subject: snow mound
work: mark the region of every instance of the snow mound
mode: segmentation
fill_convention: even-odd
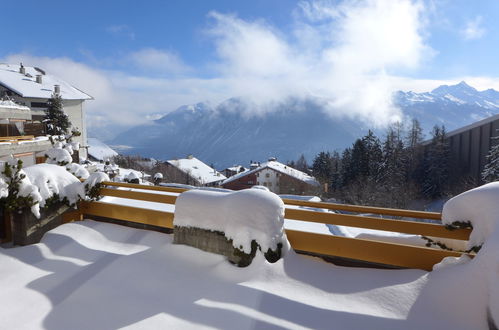
[[[63,167],[51,164],[37,164],[25,168],[24,170],[30,182],[37,187],[40,194],[41,195],[40,206],[44,207],[47,199],[53,197],[56,193],[62,199],[66,197],[70,204],[74,204],[81,198],[85,197],[83,186],[80,181]]]
[[[47,159],[46,163],[51,164],[60,164],[71,163],[72,159],[71,155],[69,151],[65,149],[55,147],[50,149],[45,152]]]
[[[195,190],[186,191],[177,198],[175,206],[174,225],[182,227],[193,227],[207,230],[223,232],[227,238],[233,240],[233,246],[242,250],[248,255],[251,251],[251,243],[254,239],[260,246],[263,253],[269,250],[276,251],[280,242],[285,249],[288,245],[284,230],[284,204],[278,196],[270,192],[259,189],[248,189],[229,193]]]
[[[91,174],[90,174],[88,178],[85,180],[84,184],[89,186],[89,188],[94,187],[95,185],[105,181],[110,181],[110,180],[109,176],[105,173],[101,172],[95,172]]]
[[[90,175],[87,169],[81,165],[79,164],[74,163],[70,163],[66,165],[66,169],[71,173],[78,178],[85,179],[87,179],[89,176]]]
[[[444,205],[442,213],[442,222],[447,225],[451,225],[457,222],[469,223],[474,227],[467,245],[467,249],[482,245],[498,226],[499,222],[499,182],[493,182],[465,192],[452,198]]]

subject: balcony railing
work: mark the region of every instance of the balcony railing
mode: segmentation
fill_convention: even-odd
[[[443,258],[448,256],[459,257],[464,253],[433,248],[416,246],[365,239],[352,238],[291,230],[286,230],[287,236],[294,250],[318,255],[339,257],[407,268],[431,270],[434,264],[439,263]],[[344,214],[329,212],[317,212],[312,210],[291,208],[287,207],[285,211],[285,219],[364,228],[460,240],[468,240],[471,230],[467,229],[449,230],[440,223],[428,223],[415,221],[387,219],[356,214]],[[168,212],[101,202],[82,202],[77,210],[66,215],[65,221],[81,220],[85,217],[102,217],[166,228],[173,228],[173,212]],[[175,204],[177,196],[163,194],[160,192],[181,193],[187,189],[109,182],[104,182],[101,195],[159,203]],[[300,201],[284,199],[284,204],[332,210],[366,213],[411,218],[440,220],[442,216],[438,213],[327,203]],[[475,254],[467,254],[473,258]]]

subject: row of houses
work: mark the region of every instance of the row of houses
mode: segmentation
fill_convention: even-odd
[[[319,183],[311,176],[279,162],[274,157],[263,163],[251,163],[249,169],[239,166],[230,167],[220,172],[207,165],[191,155],[184,159],[170,160],[164,163],[170,171],[169,179],[175,181],[197,186],[215,186],[233,190],[242,190],[257,185],[266,187],[271,191],[278,194],[315,194],[319,192]]]

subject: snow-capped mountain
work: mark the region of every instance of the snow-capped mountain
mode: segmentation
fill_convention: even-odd
[[[394,94],[394,102],[401,107],[404,113],[408,116],[419,119],[427,132],[436,124],[441,125],[445,125],[448,130],[454,129],[491,116],[495,114],[499,113],[499,92],[492,89],[482,91],[478,91],[463,81],[456,85],[442,85],[430,92],[420,93],[399,91]]]
[[[234,97],[215,107],[205,103],[184,106],[148,124],[131,128],[110,141],[112,145],[123,145],[131,147],[122,152],[163,159],[182,158],[190,154],[219,168],[227,167],[236,164],[247,164],[251,160],[263,161],[270,157],[276,157],[281,161],[296,160],[302,153],[311,161],[318,152],[326,150],[340,150],[350,145],[357,138],[365,134],[370,127],[366,124],[350,119],[333,119],[326,115],[319,102],[291,100],[281,104],[267,114],[248,117],[246,109],[248,103]],[[499,113],[499,92],[492,89],[479,91],[463,82],[456,85],[439,87],[430,92],[420,93],[399,91],[394,94],[394,103],[400,107],[407,118],[416,118],[420,121],[425,133],[429,134],[434,125],[445,125],[448,131],[458,128],[490,116]],[[381,138],[385,131],[381,130],[376,132]]]
[[[244,115],[247,104],[239,99],[230,99],[215,107],[202,103],[181,107],[148,125],[137,126],[119,135],[112,141],[110,145],[126,145],[134,147],[123,152],[163,159],[183,158],[191,154],[209,164],[213,163],[217,168],[228,167],[237,164],[249,165],[250,160],[264,161],[271,157],[276,157],[283,162],[297,159],[302,153],[311,160],[319,150],[332,150],[346,147],[357,137],[362,135],[366,129],[353,120],[333,120],[324,115],[321,108],[313,103],[296,105],[291,102],[281,105],[273,111],[265,115],[248,117]],[[306,111],[300,109],[305,107]]]

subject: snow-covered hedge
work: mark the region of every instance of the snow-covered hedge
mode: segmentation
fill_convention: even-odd
[[[186,191],[177,198],[175,206],[174,226],[199,228],[211,231],[216,231],[224,233],[225,237],[233,242],[233,246],[247,254],[251,253],[252,241],[256,241],[262,252],[275,251],[280,247],[288,245],[284,230],[284,205],[281,199],[273,193],[259,189],[248,189],[229,193],[197,190]]]
[[[493,182],[465,192],[449,200],[444,206],[442,214],[442,220],[444,224],[457,227],[472,226],[472,232],[467,245],[468,249],[478,250],[477,247],[481,247],[473,260],[465,256],[459,259],[447,258],[441,263],[435,266],[434,270],[443,269],[450,264],[457,264],[455,271],[460,271],[464,274],[468,274],[468,285],[478,292],[485,292],[481,301],[473,301],[474,305],[481,306],[487,312],[490,324],[495,323],[495,327],[499,326],[499,182]],[[468,297],[461,297],[467,300]]]

